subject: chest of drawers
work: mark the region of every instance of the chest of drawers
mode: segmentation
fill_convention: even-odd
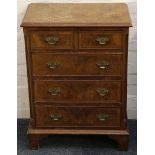
[[[127,7],[124,3],[110,4],[53,4],[35,3],[29,5],[21,26],[22,26],[24,31],[26,55],[29,94],[30,108],[30,120],[28,132],[30,148],[37,149],[41,138],[50,134],[76,134],[99,135],[107,135],[117,141],[119,150],[127,150],[128,146],[128,137],[129,135],[127,127],[127,107],[126,103],[127,97],[127,66],[128,44],[128,34],[131,23]]]

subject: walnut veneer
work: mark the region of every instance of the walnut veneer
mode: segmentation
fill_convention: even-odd
[[[127,6],[123,3],[87,4],[63,4],[35,3],[29,5],[21,26],[23,27],[25,40],[29,94],[30,106],[30,121],[28,129],[29,140],[30,148],[37,149],[42,138],[50,134],[72,134],[107,135],[117,141],[119,150],[127,150],[128,146],[128,137],[129,135],[127,125],[127,67],[128,45],[128,35],[131,24]]]

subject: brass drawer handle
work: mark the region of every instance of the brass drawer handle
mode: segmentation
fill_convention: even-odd
[[[107,66],[109,66],[109,62],[107,61],[102,60],[104,61],[97,63],[96,62],[97,67],[104,70],[105,68],[106,70]]]
[[[99,35],[96,39],[97,42],[101,45],[106,45],[110,40],[110,38],[106,36],[102,36],[100,37]]]
[[[109,119],[109,115],[105,114],[98,114],[96,115],[97,119],[101,120],[99,121],[105,121],[108,117]]]
[[[58,37],[50,36],[48,37],[46,37],[45,40],[48,44],[52,45],[56,44],[59,40],[59,38]]]
[[[48,93],[50,93],[50,95],[55,96],[60,94],[60,88],[49,88]]]
[[[96,88],[96,92],[101,96],[104,96],[108,94],[109,92],[110,91],[106,88],[98,88],[97,90]]]
[[[55,62],[50,62],[52,63],[47,63],[48,68],[53,69],[58,68],[56,67],[60,66],[60,64]]]
[[[61,119],[62,117],[62,115],[60,114],[51,114],[50,117],[52,120],[57,121]]]

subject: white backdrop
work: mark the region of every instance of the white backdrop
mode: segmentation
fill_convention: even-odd
[[[130,28],[129,43],[129,50],[128,71],[128,101],[127,99],[128,107],[128,115],[129,119],[136,119],[137,117],[137,9],[136,0],[19,0],[17,1],[18,7],[17,13],[18,18],[17,27],[17,36],[18,34],[17,43],[17,61],[18,59],[17,68],[17,94],[18,92],[17,101],[17,114],[18,118],[28,118],[29,116],[29,107],[28,92],[27,77],[26,68],[26,64],[24,44],[23,32],[21,27],[20,26],[28,4],[31,3],[41,3],[45,2],[50,3],[58,3],[60,2],[65,3],[69,2],[70,3],[87,3],[85,2],[92,3],[103,3],[108,2],[106,3],[113,2],[124,2],[128,4],[129,9],[133,25],[133,26],[134,27]]]

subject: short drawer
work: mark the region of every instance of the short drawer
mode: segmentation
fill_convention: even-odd
[[[79,34],[79,49],[122,49],[122,32],[120,31],[80,31]]]
[[[32,50],[33,48],[36,49],[34,48],[41,49],[73,49],[74,47],[73,32],[71,31],[64,31],[66,32],[62,31],[32,31],[30,37],[31,46]]]
[[[97,54],[99,55],[91,54],[32,54],[33,75],[36,76],[46,76],[65,75],[70,75],[68,76],[76,75],[86,75],[90,76],[94,75],[98,76],[99,75],[104,76],[108,75],[109,76],[120,76],[122,71],[121,72],[122,66],[122,55],[114,54]]]
[[[101,108],[95,107],[54,107],[46,105],[42,106],[36,106],[36,126],[39,127],[92,127],[119,127],[120,125],[120,109],[118,108],[107,108],[99,107]]]
[[[83,80],[66,80],[62,81],[56,80],[35,80],[34,83],[34,97],[36,102],[41,102],[48,101],[46,102],[56,101],[85,101],[89,102],[93,101],[110,102],[120,102],[121,100],[121,81],[114,81],[90,80],[89,81]],[[73,103],[74,106],[74,102]]]

